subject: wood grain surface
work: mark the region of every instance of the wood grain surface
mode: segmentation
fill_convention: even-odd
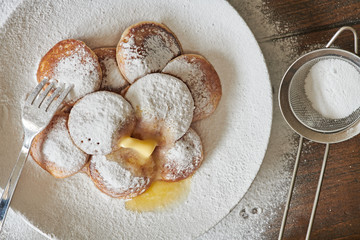
[[[315,219],[310,239],[360,239],[360,135],[345,142],[330,145],[330,151]],[[261,11],[277,28],[277,34],[269,35],[260,33],[255,34],[259,43],[282,41],[297,36],[293,44],[297,57],[313,49],[314,45],[323,47],[341,26],[353,26],[360,35],[360,0],[354,0],[263,0]],[[312,142],[305,140],[296,181],[294,193],[291,204],[284,236],[284,239],[304,239],[305,237],[324,153],[325,145]],[[284,207],[279,209],[279,214],[269,223],[272,227],[266,230],[264,235],[266,239],[277,239]],[[353,36],[351,32],[343,32],[333,46],[350,51],[354,50]],[[251,28],[251,18],[245,19]],[[231,4],[238,6],[235,0]],[[288,171],[292,171],[291,167]]]

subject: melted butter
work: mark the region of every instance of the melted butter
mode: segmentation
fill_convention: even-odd
[[[130,137],[123,137],[119,142],[120,147],[126,148],[130,148],[135,150],[141,154],[145,159],[150,157],[155,148],[157,144],[156,141],[151,139],[143,140],[138,139]]]
[[[152,211],[161,210],[179,203],[183,202],[187,197],[190,190],[191,178],[186,179],[181,181],[176,182],[172,182],[158,181],[153,182],[149,189],[142,194],[126,202],[125,205],[126,209],[133,211],[143,212],[147,212]]]

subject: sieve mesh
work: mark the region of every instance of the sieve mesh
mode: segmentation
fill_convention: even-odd
[[[305,93],[305,79],[310,70],[313,65],[322,60],[329,59],[339,59],[347,62],[354,66],[358,70],[360,75],[359,66],[355,65],[350,61],[344,58],[337,56],[331,56],[327,55],[327,56],[318,57],[311,60],[302,65],[296,72],[293,77],[290,83],[289,90],[289,101],[291,109],[296,118],[304,125],[308,128],[318,132],[330,133],[331,132],[337,132],[347,128],[358,120],[360,116],[360,107],[347,117],[339,119],[330,119],[324,117],[313,108],[311,103],[308,99]]]

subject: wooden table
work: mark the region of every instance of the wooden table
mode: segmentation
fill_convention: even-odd
[[[269,36],[260,32],[253,31],[260,45],[265,42],[279,42],[296,37],[293,46],[296,53],[293,60],[302,54],[311,50],[316,46],[320,47],[325,45],[328,41],[339,28],[346,25],[354,27],[360,36],[360,0],[263,0],[260,12],[266,16],[268,23],[276,25],[277,33]],[[360,239],[360,135],[352,139],[342,143],[330,145],[329,156],[315,219],[310,239]],[[295,188],[284,236],[285,239],[304,239],[305,237],[322,162],[325,145],[312,142],[305,140],[305,146],[302,152]],[[267,239],[276,239],[279,231],[284,205],[279,211],[278,216],[270,223],[273,227],[267,230],[263,237]],[[336,46],[346,50],[353,51],[353,37],[351,32],[343,32],[335,43]],[[242,13],[246,8],[242,7],[243,1],[229,1],[239,12],[251,28],[254,21],[251,16]],[[267,62],[272,59],[265,56]],[[273,69],[269,69],[270,75]]]

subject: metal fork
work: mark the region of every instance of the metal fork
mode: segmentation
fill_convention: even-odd
[[[22,123],[24,131],[24,138],[22,147],[16,163],[9,178],[1,198],[0,207],[0,232],[1,232],[7,213],[14,192],[22,170],[27,158],[31,144],[35,136],[39,133],[47,126],[57,110],[69,92],[72,88],[72,86],[67,87],[64,91],[62,86],[58,87],[51,94],[50,92],[55,86],[55,82],[50,82],[48,86],[42,91],[43,87],[50,81],[46,78],[41,81],[26,99],[22,112]]]

